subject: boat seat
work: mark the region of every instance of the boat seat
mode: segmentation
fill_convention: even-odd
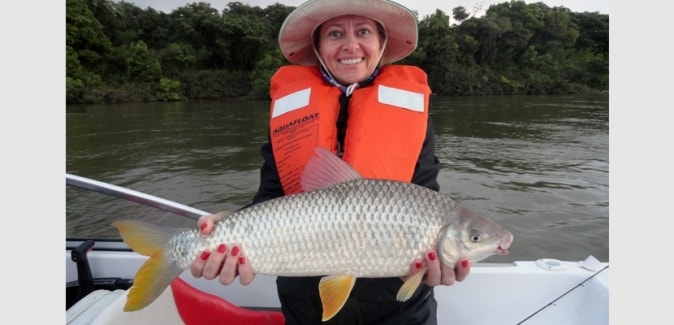
[[[70,325],[91,324],[92,320],[104,309],[108,307],[109,304],[121,295],[125,295],[125,290],[120,290],[122,289],[112,291],[103,289],[99,289],[88,294],[72,306],[66,311],[66,324]]]

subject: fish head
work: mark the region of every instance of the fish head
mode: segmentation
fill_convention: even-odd
[[[458,205],[452,209],[452,221],[442,230],[438,239],[438,252],[442,263],[453,267],[461,258],[467,258],[473,263],[484,259],[493,255],[507,255],[513,239],[512,233],[497,223],[468,208]]]

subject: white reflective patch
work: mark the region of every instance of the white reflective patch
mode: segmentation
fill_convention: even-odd
[[[307,106],[309,103],[311,88],[307,88],[285,96],[276,100],[274,103],[272,111],[272,118],[276,117],[300,108]]]
[[[395,88],[379,85],[378,92],[378,99],[380,103],[382,103],[399,107],[418,112],[424,112],[424,96],[423,94]]]

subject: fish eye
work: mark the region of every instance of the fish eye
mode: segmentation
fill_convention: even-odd
[[[479,241],[481,237],[479,233],[473,233],[472,235],[471,233],[470,240],[473,242],[477,242]]]

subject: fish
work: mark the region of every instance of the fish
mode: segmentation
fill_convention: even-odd
[[[513,240],[512,233],[497,223],[458,203],[445,194],[412,183],[392,180],[364,178],[352,167],[327,149],[317,147],[305,167],[300,180],[303,192],[275,198],[232,212],[216,223],[212,232],[207,236],[202,236],[197,229],[175,228],[132,219],[113,222],[125,243],[135,252],[149,257],[136,273],[124,307],[125,312],[140,310],[154,301],[176,277],[189,268],[192,261],[204,250],[213,251],[221,243],[239,246],[254,273],[279,276],[322,276],[318,288],[322,305],[322,320],[327,321],[336,315],[346,302],[357,278],[402,277],[409,274],[409,266],[416,259],[423,259],[423,254],[430,249],[436,249],[441,263],[452,267],[463,257],[474,263],[496,254],[506,255]],[[422,281],[426,268],[425,264],[420,271],[406,280],[397,293],[397,300],[403,302],[412,296]]]

